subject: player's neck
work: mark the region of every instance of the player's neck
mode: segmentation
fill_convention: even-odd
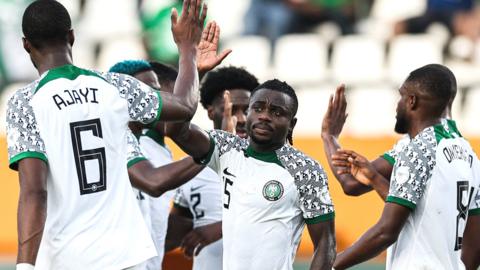
[[[250,137],[249,143],[250,147],[255,151],[260,153],[273,152],[281,148],[284,144],[285,143],[279,142],[281,143],[261,144],[257,143],[252,139]]]
[[[46,49],[37,55],[37,69],[40,76],[45,72],[51,69],[65,65],[69,64],[73,64],[72,56],[70,48],[62,47],[60,48],[52,48]]]
[[[432,118],[430,119],[426,119],[415,121],[413,121],[409,129],[408,133],[410,137],[410,138],[414,138],[416,136],[422,131],[426,128],[433,126],[442,122],[440,118]]]

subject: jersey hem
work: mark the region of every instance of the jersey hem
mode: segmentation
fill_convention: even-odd
[[[127,163],[127,168],[129,168],[141,161],[148,160],[144,157],[138,157],[136,158],[135,158],[131,160]]]
[[[387,162],[393,166],[394,164],[395,166],[395,159],[391,156],[388,154],[386,153],[381,156],[381,157],[387,161]]]
[[[468,215],[471,216],[473,216],[480,215],[480,208],[476,208],[478,209],[472,209],[468,211]]]
[[[48,160],[45,154],[40,152],[32,151],[26,151],[28,152],[23,152],[16,155],[11,158],[9,162],[9,168],[13,170],[18,170],[18,162],[23,159],[28,158],[36,158],[42,160],[46,163],[48,164]]]
[[[402,198],[400,198],[392,196],[387,196],[386,202],[388,202],[398,204],[408,208],[411,210],[414,210],[416,207],[417,206],[413,203],[409,201]]]
[[[335,218],[335,212],[331,212],[331,213],[326,214],[315,217],[314,218],[304,219],[306,224],[310,224],[309,225],[327,221],[332,220]]]

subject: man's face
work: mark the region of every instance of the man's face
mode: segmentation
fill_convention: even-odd
[[[250,96],[250,91],[243,89],[232,89],[234,90],[229,90],[230,94],[230,98],[232,103],[232,116],[236,116],[237,119],[236,132],[237,135],[243,138],[247,138],[246,125],[246,119]],[[211,108],[212,112],[210,116],[214,123],[214,127],[217,129],[221,128],[223,118],[224,108],[224,103],[223,94],[213,101]]]
[[[285,144],[289,129],[293,129],[293,125],[294,119],[292,109],[292,100],[287,94],[267,89],[262,89],[255,92],[255,94],[251,97],[247,119],[247,132],[250,138],[257,144],[270,145]]]
[[[410,122],[408,118],[407,111],[407,101],[409,97],[407,88],[408,86],[409,85],[405,82],[401,87],[399,90],[400,95],[400,99],[397,105],[396,113],[397,111],[396,117],[395,132],[396,132],[400,134],[404,134],[408,133],[409,126]]]

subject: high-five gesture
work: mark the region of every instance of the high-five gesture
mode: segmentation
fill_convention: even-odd
[[[236,116],[232,116],[232,111],[233,103],[231,102],[230,93],[227,89],[224,93],[224,109],[222,123],[222,130],[229,132],[233,134],[236,134],[237,117]]]
[[[197,59],[197,68],[201,76],[202,75],[218,66],[233,50],[228,49],[224,51],[217,55],[217,53],[220,35],[220,28],[218,24],[214,21],[209,22],[203,32],[201,40],[198,46]]]
[[[201,39],[202,31],[205,20],[207,13],[207,5],[204,3],[202,8],[202,0],[185,0],[183,3],[183,7],[181,16],[179,17],[177,10],[173,7],[171,15],[172,31],[175,42],[180,49],[184,48],[187,49],[195,48]]]
[[[343,85],[338,86],[336,90],[335,95],[330,97],[328,108],[323,120],[322,127],[322,133],[325,135],[329,135],[333,136],[337,138],[340,134],[347,117],[346,110],[347,104],[345,94],[345,85],[341,84]]]
[[[370,185],[371,180],[375,177],[377,173],[369,161],[364,157],[351,150],[345,150],[339,149],[336,154],[332,155],[333,165],[338,167],[337,174],[350,174],[356,178],[360,182],[366,185]]]

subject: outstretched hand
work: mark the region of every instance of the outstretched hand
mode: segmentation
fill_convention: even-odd
[[[201,40],[198,46],[197,57],[197,68],[200,74],[203,74],[213,69],[222,63],[221,62],[233,51],[230,49],[225,50],[217,55],[218,48],[220,35],[220,28],[218,24],[214,21],[208,23],[202,34]]]
[[[206,17],[207,13],[207,5],[203,3],[203,9],[202,6],[202,0],[185,0],[183,3],[182,13],[179,18],[178,11],[174,8],[172,9],[171,16],[172,32],[175,42],[179,48],[195,48],[200,41],[202,35],[202,31]]]
[[[360,182],[365,185],[370,185],[371,181],[377,173],[373,166],[368,160],[368,159],[360,155],[353,151],[349,150],[345,150],[339,149],[336,153],[332,155],[332,162],[334,166],[337,166],[337,172],[339,175],[344,174],[350,174]]]
[[[236,134],[237,117],[236,116],[232,116],[232,108],[233,104],[232,104],[230,96],[230,93],[227,89],[224,93],[224,107],[222,123],[222,130],[226,131],[233,134]]]
[[[336,88],[335,95],[330,96],[328,107],[327,111],[323,119],[322,126],[322,134],[329,135],[336,137],[340,135],[347,117],[346,110],[347,104],[345,94],[345,85],[342,84]]]
[[[211,224],[195,228],[186,235],[183,239],[181,244],[181,248],[186,256],[190,258],[194,256],[197,256],[204,247],[218,240],[222,237],[221,228],[221,222],[217,222]]]

